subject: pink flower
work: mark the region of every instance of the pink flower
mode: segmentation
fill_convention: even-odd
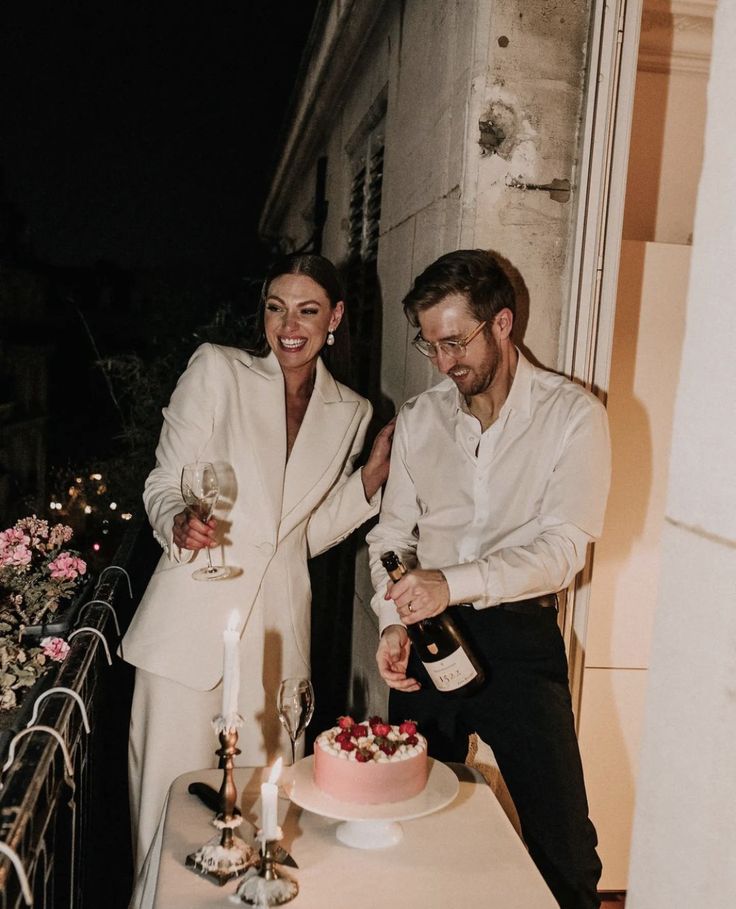
[[[52,660],[60,662],[64,660],[70,649],[70,645],[64,640],[58,637],[44,637],[40,642],[43,654]]]
[[[45,540],[48,536],[48,522],[33,515],[22,519],[17,522],[14,529],[28,533],[31,539],[33,547],[43,548],[38,546],[41,540]]]
[[[20,567],[29,564],[32,558],[32,552],[28,547],[31,542],[30,537],[19,528],[15,527],[0,532],[0,568],[9,566]]]
[[[55,579],[70,580],[74,580],[86,572],[86,563],[81,559],[68,553],[61,552],[49,565],[50,576]]]
[[[70,540],[73,534],[72,528],[63,524],[56,524],[50,530],[48,538],[48,545],[51,550]]]
[[[1,532],[0,533],[0,547],[8,546],[9,547],[19,544],[24,544],[26,547],[30,542],[30,537],[18,527],[14,527]]]
[[[32,557],[32,553],[23,542],[19,542],[14,545],[6,546],[5,545],[0,548],[0,567],[12,566],[13,567],[21,567],[30,564]]]

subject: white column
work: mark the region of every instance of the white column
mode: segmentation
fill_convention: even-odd
[[[627,909],[720,909],[736,905],[736,142],[736,2],[720,0],[715,17],[703,171],[698,195],[686,328],[674,424],[667,512],[663,543],[662,582],[654,633],[644,737],[635,816]]]

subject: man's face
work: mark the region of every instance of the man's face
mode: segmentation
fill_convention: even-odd
[[[432,360],[439,371],[453,380],[461,393],[467,398],[483,393],[490,387],[497,373],[501,357],[498,341],[492,335],[488,325],[468,343],[464,356],[448,355],[436,347]],[[450,340],[456,341],[465,339],[480,323],[470,310],[464,296],[460,294],[453,294],[445,297],[437,304],[419,314],[418,318],[421,335],[426,341],[435,343]]]

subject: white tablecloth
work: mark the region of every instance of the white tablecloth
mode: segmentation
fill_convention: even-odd
[[[299,864],[299,869],[284,869],[299,883],[299,893],[291,904],[297,909],[330,909],[340,907],[375,909],[380,906],[395,905],[407,909],[471,909],[556,909],[556,903],[493,794],[478,773],[462,765],[451,765],[460,780],[459,794],[451,805],[424,817],[402,822],[403,840],[395,846],[373,850],[355,849],[344,845],[335,838],[336,821],[310,813],[281,798],[279,819],[285,835],[282,844]],[[172,785],[160,837],[160,859],[151,866],[146,894],[140,905],[153,905],[155,909],[224,909],[238,886],[235,880],[220,888],[184,866],[185,858],[215,834],[211,812],[186,790],[190,782],[203,781],[218,789],[222,778],[221,771],[205,770],[182,775]],[[259,786],[264,770],[241,768],[234,772],[245,820],[239,832],[249,842],[252,828],[247,821],[257,823]]]

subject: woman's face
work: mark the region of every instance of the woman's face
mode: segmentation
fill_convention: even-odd
[[[308,276],[287,274],[275,278],[270,284],[264,305],[264,327],[268,344],[280,363],[282,370],[313,368],[317,358],[325,343],[328,332],[336,329],[342,317],[344,306],[341,300],[333,308],[325,291],[318,283]]]

